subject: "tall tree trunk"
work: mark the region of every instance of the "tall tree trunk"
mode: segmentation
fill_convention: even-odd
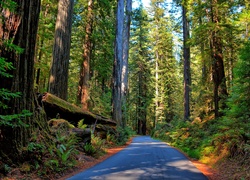
[[[123,125],[125,128],[126,124],[127,111],[126,108],[126,97],[128,89],[128,63],[129,47],[130,29],[131,18],[132,8],[132,0],[126,0],[126,9],[125,24],[123,34],[123,58],[122,69],[121,90],[123,113]]]
[[[142,62],[138,62],[139,69],[138,76],[138,84],[139,82],[138,91],[138,103],[137,101],[138,107],[138,120],[137,133],[139,134],[146,135],[146,109],[145,105],[146,99],[146,93],[147,88],[146,85],[146,80],[144,64]],[[142,53],[141,51],[139,52],[141,55],[142,57]]]
[[[212,71],[214,87],[214,102],[215,108],[214,106],[215,116],[216,118],[220,116],[219,111],[219,101],[222,100],[222,108],[224,108],[225,104],[225,99],[227,96],[226,80],[225,76],[223,59],[222,48],[222,41],[220,37],[219,36],[219,27],[218,27],[220,22],[218,8],[218,4],[217,0],[212,0],[211,9],[211,19],[212,21],[215,25],[215,29],[212,30],[211,38],[210,43],[211,54],[212,62]]]
[[[137,101],[138,105],[138,128],[137,132],[138,134],[142,134],[143,117],[143,108],[142,104],[143,100],[142,94],[143,90],[142,91],[143,86],[142,83],[143,85],[142,76],[142,69],[141,67],[142,65],[139,61],[138,64],[139,68],[138,77],[138,103]]]
[[[42,111],[38,112],[36,105],[36,97],[34,91],[34,60],[36,39],[40,8],[40,0],[34,0],[30,1],[22,0],[15,0],[17,7],[14,12],[11,12],[7,9],[1,9],[0,34],[0,57],[5,58],[6,62],[11,62],[15,66],[13,70],[7,71],[13,76],[9,78],[0,76],[0,88],[4,88],[12,92],[21,92],[21,98],[12,98],[7,104],[9,108],[7,109],[0,108],[1,119],[0,133],[1,131],[0,142],[0,155],[3,159],[15,163],[22,159],[21,150],[28,142],[35,127],[39,125],[42,130],[44,131],[48,130],[47,122],[44,117]],[[23,110],[27,110],[33,114],[30,116],[23,116],[17,117],[11,121],[9,125],[3,123],[7,120],[2,117],[8,115],[21,114]],[[23,49],[22,53],[16,51],[8,47],[9,43],[11,43]],[[5,45],[3,42],[9,41]],[[0,98],[1,102],[3,100],[1,96]]]
[[[88,3],[88,8],[87,23],[85,29],[86,32],[85,37],[85,41],[83,47],[84,50],[83,55],[83,63],[81,67],[80,74],[78,89],[78,100],[81,104],[82,105],[82,109],[87,110],[89,109],[88,105],[89,97],[89,88],[90,72],[90,68],[91,48],[91,38],[93,19],[93,0],[89,0]]]
[[[73,13],[73,6],[74,0],[59,0],[58,5],[58,11],[56,23],[55,34],[54,39],[53,54],[50,73],[49,86],[48,91],[62,99],[67,100],[68,92],[68,74],[70,54],[71,36],[72,19]]]
[[[207,85],[205,84],[207,81],[207,76],[208,72],[207,74],[207,69],[205,57],[205,42],[201,42],[201,47],[200,47],[202,62],[202,76],[201,81],[203,86]],[[203,24],[202,18],[203,17],[199,16],[199,25],[202,26]],[[201,0],[198,1],[198,6],[201,6]]]
[[[189,33],[189,24],[187,16],[187,1],[185,0],[183,5],[182,6],[183,33],[183,49],[184,67],[184,120],[189,120],[190,116],[190,87],[191,83],[190,66],[190,48],[188,44],[187,45],[190,36]]]
[[[156,51],[155,67],[155,113],[154,128],[156,128],[159,117],[160,112],[159,111],[160,106],[159,97],[159,61],[158,63],[159,59],[159,54],[157,50]]]
[[[117,0],[117,5],[116,24],[116,29],[115,48],[115,53],[113,71],[113,83],[112,102],[112,110],[113,108],[112,114],[113,120],[115,120],[116,121],[118,126],[123,127],[122,120],[122,111],[121,92],[121,75],[122,69],[123,49],[123,33],[124,13],[124,0]]]

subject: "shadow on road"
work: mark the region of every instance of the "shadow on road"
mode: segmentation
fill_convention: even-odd
[[[133,139],[132,143],[126,148],[103,162],[72,177],[67,180],[93,179],[122,180],[124,179],[133,180],[168,179],[191,180],[207,180],[207,178],[180,152],[163,142],[153,139],[148,136],[140,136]]]

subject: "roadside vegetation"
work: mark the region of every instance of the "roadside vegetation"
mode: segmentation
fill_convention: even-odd
[[[220,118],[214,118],[213,114],[209,113],[201,117],[194,117],[192,121],[173,121],[170,123],[161,124],[152,132],[152,136],[163,140],[180,149],[190,157],[196,159],[217,169],[220,173],[225,175],[227,179],[250,179],[250,120],[249,112],[250,102],[250,96],[249,92],[250,86],[250,81],[249,77],[250,73],[250,56],[249,52],[250,48],[250,42],[248,41],[240,51],[240,58],[234,70],[234,76],[235,78],[233,82],[234,86],[232,87],[231,94],[226,101],[227,107],[223,112],[223,116]]]
[[[250,14],[250,0],[237,1],[215,0],[171,0],[150,0],[147,7],[139,0],[133,8],[130,0],[36,0],[0,0],[0,153],[0,179],[15,177],[19,179],[33,179],[37,177],[47,179],[61,177],[70,170],[86,162],[89,157],[99,158],[106,153],[106,148],[124,144],[134,134],[145,135],[150,134],[154,137],[161,139],[180,149],[190,157],[216,168],[229,179],[250,179],[250,70],[250,44],[249,40]],[[54,101],[50,102],[50,114],[46,113],[45,102],[38,98],[37,94],[41,95],[46,93],[66,102],[66,108],[56,107]],[[77,128],[83,130],[90,129],[88,140],[84,141],[71,128]],[[80,108],[67,116],[73,119],[74,123],[65,117],[68,106]],[[79,111],[86,115],[85,121],[77,118]],[[98,124],[102,118],[104,124]],[[53,127],[53,121],[59,122]]]
[[[97,159],[105,155],[108,148],[120,146],[126,143],[129,139],[129,138],[135,134],[130,128],[120,129],[117,132],[117,134],[107,134],[106,138],[101,138],[96,134],[91,134],[91,143],[82,143],[80,139],[75,134],[70,132],[70,127],[67,125],[74,126],[68,123],[65,127],[65,124],[56,128],[51,128],[52,134],[49,141],[43,136],[41,131],[38,131],[31,136],[30,142],[27,146],[23,148],[21,154],[23,157],[23,162],[19,164],[12,166],[5,164],[1,164],[0,178],[5,180],[14,179],[33,179],[37,178],[42,179],[56,179],[66,175],[74,169],[81,167],[85,162],[85,160],[94,161],[93,159]],[[80,126],[84,128],[84,125]]]

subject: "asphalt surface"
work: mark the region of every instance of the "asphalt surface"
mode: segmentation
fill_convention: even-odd
[[[129,146],[113,156],[112,156],[101,163],[80,173],[75,175],[68,179],[69,180],[95,179],[100,180],[149,180],[153,179],[158,180],[164,179],[187,180],[208,180],[208,178],[201,173],[184,155],[177,150],[169,146],[165,143],[157,140],[155,140],[148,136],[140,136],[134,138],[132,142]]]

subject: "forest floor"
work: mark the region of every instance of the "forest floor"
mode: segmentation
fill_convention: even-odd
[[[96,158],[89,156],[88,156],[83,153],[79,154],[78,157],[78,162],[77,166],[72,169],[67,170],[60,174],[52,174],[54,175],[47,174],[47,177],[43,177],[42,179],[55,180],[64,180],[74,175],[103,161],[113,155],[117,153],[129,145],[132,141],[132,139],[130,139],[126,144],[122,146],[118,146],[110,147],[106,149],[106,154],[96,159]],[[236,179],[240,179],[242,178],[237,178],[234,173],[235,173],[235,164],[230,163],[226,162],[221,163],[214,168],[211,167],[196,160],[191,159],[189,158],[192,162],[204,175],[208,177],[209,180],[221,180]],[[13,172],[6,177],[3,178],[3,180],[19,180],[23,179],[28,180],[42,180],[35,174],[21,174],[17,169],[15,174]]]

